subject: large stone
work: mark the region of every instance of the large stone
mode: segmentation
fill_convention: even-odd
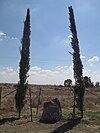
[[[49,102],[45,102],[44,104],[43,111],[40,121],[43,122],[47,123],[51,123],[59,121],[62,117],[62,113],[60,103],[58,99],[59,98],[57,98],[53,99],[53,100]]]

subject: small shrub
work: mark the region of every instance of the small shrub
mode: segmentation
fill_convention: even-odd
[[[82,120],[81,118],[81,123],[84,124],[88,125],[89,123],[89,119],[85,118],[83,118]]]
[[[62,119],[68,119],[66,120],[72,119],[72,113],[63,113],[62,115]]]

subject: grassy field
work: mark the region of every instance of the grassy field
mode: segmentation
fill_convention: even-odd
[[[33,118],[33,122],[30,122],[30,116],[29,97],[29,91],[27,91],[27,93],[25,101],[25,106],[22,111],[21,119],[19,121],[17,118],[18,115],[16,111],[15,104],[15,92],[14,92],[9,95],[6,95],[16,89],[16,85],[14,84],[0,84],[0,89],[2,89],[2,94],[1,92],[2,99],[1,97],[0,117],[0,133],[67,133],[65,132],[72,133],[100,133],[100,88],[90,88],[86,89],[84,101],[84,118],[82,119],[76,119],[74,125],[70,120],[72,111],[73,101],[73,93],[71,89],[72,88],[58,87],[60,86],[42,85],[29,85],[32,91],[32,108]],[[53,124],[46,124],[38,122],[40,119],[42,113],[43,107],[44,102],[49,101],[56,97],[60,100],[62,109],[63,119],[60,121]],[[40,98],[40,102],[38,114],[36,115],[38,97],[40,88],[42,89],[41,95]],[[77,113],[78,114],[79,114],[78,110]]]

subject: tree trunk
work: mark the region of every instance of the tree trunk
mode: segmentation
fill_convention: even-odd
[[[21,113],[21,111],[19,111],[18,114],[18,119],[20,119]]]
[[[75,22],[73,10],[72,6],[69,7],[69,12],[70,28],[71,33],[72,31],[71,44],[74,51],[73,54],[73,69],[74,71],[75,85],[76,88],[74,98],[76,101],[78,108],[79,109],[81,113],[81,117],[83,117],[83,102],[84,94],[83,79],[83,67],[82,62],[80,56],[79,42],[78,40],[76,27]],[[74,106],[73,108],[73,113],[75,113],[75,108]],[[75,95],[77,96],[77,101],[75,96]],[[75,102],[74,100],[74,105],[75,107]]]
[[[30,106],[31,118],[31,123],[32,121],[32,105],[31,92],[31,88],[29,88],[30,101]]]
[[[73,123],[75,119],[75,102],[76,98],[75,91],[74,89],[74,98],[73,111]]]
[[[1,98],[2,88],[0,88],[0,109],[1,107]]]
[[[81,104],[82,102],[81,109],[81,111],[80,109],[81,113],[81,118],[83,118],[83,99],[82,97],[82,101]]]

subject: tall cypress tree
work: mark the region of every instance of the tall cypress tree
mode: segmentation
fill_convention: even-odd
[[[82,71],[83,67],[80,57],[79,42],[78,43],[77,32],[75,22],[73,10],[73,9],[71,5],[69,8],[69,15],[70,25],[70,29],[72,33],[71,46],[72,44],[73,52],[73,68],[74,72],[75,84],[74,92],[76,103],[77,101],[77,106],[78,108],[81,112],[81,117],[83,117],[83,106],[84,92],[83,79],[83,75]]]
[[[20,51],[21,57],[20,63],[19,64],[20,68],[19,73],[19,81],[17,87],[16,95],[15,96],[16,104],[16,108],[19,114],[19,119],[20,117],[20,116],[22,109],[24,106],[24,102],[26,93],[28,86],[28,79],[27,81],[28,76],[28,72],[30,67],[29,63],[30,59],[30,10],[28,7],[27,12],[26,19],[24,23],[24,27],[23,34],[22,42],[20,43],[22,43],[22,47]]]

